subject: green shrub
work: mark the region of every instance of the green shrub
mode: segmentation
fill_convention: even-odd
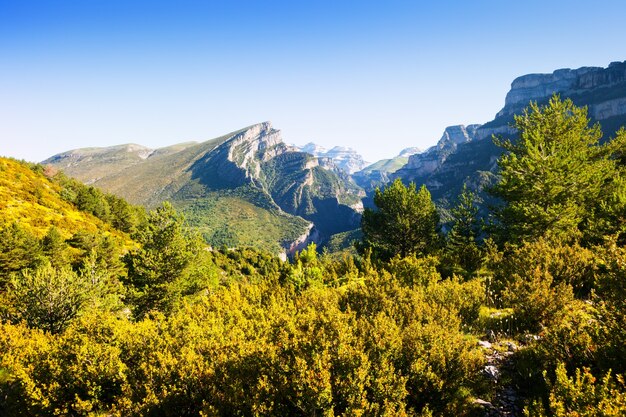
[[[549,389],[549,397],[545,406],[536,402],[524,412],[527,417],[616,417],[626,415],[626,388],[624,384],[624,378],[620,375],[613,377],[609,371],[598,381],[587,368],[576,369],[574,377],[568,377],[564,364],[558,364],[554,383],[547,381]],[[546,372],[543,376],[548,380]]]

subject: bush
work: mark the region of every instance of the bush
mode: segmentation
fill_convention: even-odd
[[[549,389],[549,396],[546,406],[536,402],[524,412],[527,417],[617,417],[626,415],[626,389],[623,376],[612,377],[611,372],[606,373],[603,378],[599,381],[594,377],[588,368],[576,369],[574,377],[568,377],[564,364],[558,364],[554,383],[550,383],[546,373],[544,373]]]

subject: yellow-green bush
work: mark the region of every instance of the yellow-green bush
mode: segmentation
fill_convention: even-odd
[[[604,375],[601,380],[595,378],[588,368],[576,369],[574,377],[568,377],[564,364],[559,364],[556,369],[555,382],[548,381],[549,391],[549,397],[546,405],[536,402],[525,411],[526,417],[617,417],[626,415],[626,389],[623,376],[619,375],[615,377],[609,372]],[[547,380],[547,372],[543,375]]]

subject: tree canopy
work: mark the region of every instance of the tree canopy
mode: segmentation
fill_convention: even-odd
[[[519,138],[505,140],[494,138],[495,143],[506,151],[498,161],[501,179],[491,190],[492,194],[502,200],[503,204],[495,213],[500,241],[518,244],[526,240],[536,240],[540,237],[567,242],[576,241],[582,237],[586,225],[592,222],[596,204],[608,190],[606,186],[611,182],[616,173],[616,161],[612,147],[600,143],[602,133],[599,124],[591,126],[587,108],[575,106],[570,99],[562,100],[555,94],[547,105],[541,106],[532,102],[523,114],[515,116],[515,126],[519,133]]]
[[[396,180],[383,190],[376,189],[374,199],[377,210],[366,209],[363,215],[361,223],[363,234],[363,242],[359,249],[363,250],[371,249],[374,256],[380,259],[388,259],[396,255],[403,257],[420,254],[427,254],[436,248],[439,243],[439,215],[427,188],[423,186],[418,190],[413,182],[407,188],[400,179]]]

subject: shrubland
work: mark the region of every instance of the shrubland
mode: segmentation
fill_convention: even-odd
[[[520,138],[495,141],[507,151],[499,162],[501,179],[491,192],[501,201],[488,219],[480,219],[474,192],[464,189],[444,229],[427,189],[395,182],[375,193],[376,208],[365,212],[356,251],[339,254],[319,253],[313,244],[286,262],[255,248],[211,248],[168,202],[147,213],[120,200],[40,167],[3,159],[0,192],[29,202],[28,211],[5,204],[0,225],[0,415],[222,416],[275,415],[318,416],[479,416],[485,413],[477,398],[492,398],[497,387],[485,376],[486,354],[477,341],[488,337],[518,344],[507,378],[519,393],[518,401],[528,416],[617,416],[626,414],[626,249],[623,244],[626,213],[623,182],[626,133],[622,129],[611,141],[600,143],[600,126],[590,126],[586,111],[556,97],[544,107],[533,105],[515,120]],[[30,195],[23,181],[39,185],[39,195]],[[41,217],[46,210],[60,215]]]

